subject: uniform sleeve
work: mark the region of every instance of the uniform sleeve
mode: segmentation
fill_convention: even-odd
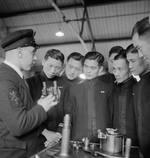
[[[40,77],[41,76],[36,75],[38,76],[34,76],[30,78],[27,78],[26,80],[28,84],[30,91],[31,96],[34,102],[35,102],[41,97],[42,93],[42,87],[43,89],[42,81]]]
[[[41,123],[47,119],[47,114],[42,107],[38,105],[34,106],[29,110],[27,108],[28,100],[25,96],[23,97],[20,95],[18,90],[11,82],[7,81],[3,82],[0,82],[0,91],[1,89],[0,98],[0,117],[3,122],[12,135],[17,136],[21,136],[29,132],[40,125]]]

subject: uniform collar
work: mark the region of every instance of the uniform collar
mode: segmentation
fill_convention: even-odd
[[[120,83],[117,83],[117,81],[114,81],[117,86],[122,86],[126,84],[126,83],[132,79],[133,79],[133,76],[128,77],[126,80],[125,80]]]
[[[14,70],[16,71],[19,76],[23,79],[23,77],[24,79],[23,74],[18,67],[6,60],[5,59],[4,63],[9,66]]]
[[[150,72],[150,69],[146,69],[138,76],[142,77],[143,76],[149,72]]]

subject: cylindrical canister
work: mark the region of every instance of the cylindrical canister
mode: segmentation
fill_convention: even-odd
[[[70,115],[68,114],[66,114],[64,118],[64,124],[62,133],[62,137],[61,148],[60,156],[67,157],[69,153],[69,148],[70,134]]]

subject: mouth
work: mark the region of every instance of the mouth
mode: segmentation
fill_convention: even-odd
[[[120,79],[120,77],[119,76],[115,76],[116,79]]]
[[[54,74],[48,74],[49,77],[53,77],[57,75]]]
[[[72,74],[68,75],[72,78],[75,76]]]
[[[121,78],[116,78],[117,81],[121,80],[119,79]]]
[[[92,75],[90,74],[86,74],[86,76],[90,77]]]
[[[132,69],[130,69],[130,71],[131,73],[136,72]]]

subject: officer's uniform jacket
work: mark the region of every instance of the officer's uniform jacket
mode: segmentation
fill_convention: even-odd
[[[43,142],[45,141],[41,135],[40,134],[43,129],[41,124],[47,119],[47,114],[42,107],[38,105],[34,105],[32,99],[31,99],[28,87],[25,83],[23,79],[19,76],[17,72],[9,66],[3,63],[0,66],[0,92],[1,90],[0,97],[0,157],[5,158],[11,157],[12,158],[21,158],[28,157],[35,153],[43,148]]]
[[[150,123],[149,125],[150,117],[150,72],[145,72],[140,75],[140,80],[134,87],[134,104],[136,119],[138,135],[139,140],[139,144],[143,154],[144,154],[144,158],[149,158],[150,156]]]

